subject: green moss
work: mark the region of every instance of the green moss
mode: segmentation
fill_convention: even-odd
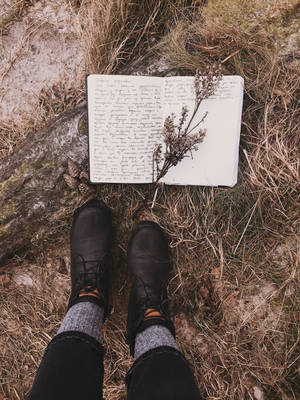
[[[17,208],[16,205],[13,200],[8,200],[1,206],[1,210],[0,217],[2,219],[6,219],[13,215],[16,211]]]
[[[300,44],[300,22],[296,18],[290,21],[286,24],[280,19],[276,19],[269,24],[264,27],[268,33],[275,41],[279,46],[281,48],[288,46],[290,38],[293,36],[293,40],[295,47],[299,48]]]
[[[10,22],[14,20],[15,16],[14,14],[10,14],[9,13],[2,15],[0,18],[0,26],[4,26]]]
[[[0,198],[2,195],[10,185],[11,185],[18,182],[25,174],[27,172],[31,170],[32,168],[33,167],[29,164],[25,162],[23,163],[22,163],[20,167],[16,169],[12,175],[6,180],[0,183]]]
[[[1,13],[1,9],[0,12],[0,28],[4,28],[6,25],[15,20],[19,18],[24,10],[29,6],[33,4],[33,0],[20,0],[16,1],[13,1],[9,8],[5,11]]]
[[[300,28],[300,23],[297,15],[299,7],[296,0],[290,0],[289,4],[281,2],[270,1],[269,6],[259,0],[242,0],[238,1],[232,0],[211,0],[203,10],[203,17],[207,24],[213,23],[220,26],[228,26],[236,27],[241,31],[251,33],[254,28],[259,30],[260,32],[265,33],[273,39],[280,46],[286,46],[291,35],[297,35],[296,44],[300,45],[300,38],[299,34]]]
[[[87,134],[88,130],[88,125],[86,116],[85,116],[81,118],[78,124],[78,131],[80,135]]]
[[[209,23],[212,22],[219,25],[220,24],[226,28],[226,26],[232,26],[244,31],[244,32],[249,31],[258,23],[257,16],[257,1],[253,0],[246,1],[244,0],[237,1],[233,0],[212,0],[207,3],[203,10],[203,17],[205,21]]]
[[[46,156],[42,158],[37,160],[35,164],[32,167],[35,171],[38,170],[46,168],[51,167],[53,166],[53,162],[52,164]]]
[[[9,228],[11,224],[11,222],[8,223],[4,225],[0,225],[0,237],[7,233]]]
[[[63,102],[56,102],[58,103],[54,103],[52,107],[54,112],[57,113],[62,112],[64,108],[64,106]]]

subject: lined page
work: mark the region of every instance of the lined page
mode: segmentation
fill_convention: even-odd
[[[161,139],[161,131],[163,123],[162,104],[163,79],[158,77],[123,76],[118,75],[89,75],[87,79],[88,97],[89,142],[90,176],[91,182],[131,183],[148,183],[153,181],[153,152],[156,146]]]
[[[234,186],[237,181],[238,152],[240,133],[243,92],[243,78],[239,76],[224,76],[221,81],[219,86],[214,95],[203,101],[196,116],[193,121],[191,128],[201,120],[205,112],[208,112],[204,122],[201,126],[207,130],[206,135],[203,142],[199,144],[197,152],[193,152],[193,159],[189,156],[170,169],[162,181],[168,184],[217,186],[221,185],[228,186]],[[194,86],[194,77],[169,77],[164,79],[164,108],[163,106],[164,119],[172,113],[180,117],[181,109],[183,105],[187,105],[189,112],[189,116],[193,113],[195,97]]]

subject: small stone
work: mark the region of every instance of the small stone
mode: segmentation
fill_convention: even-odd
[[[69,157],[68,162],[68,171],[71,177],[76,178],[78,178],[80,173],[80,169],[77,163],[76,163],[72,160]]]
[[[253,386],[254,395],[255,399],[258,400],[264,400],[264,395],[263,391],[258,387],[256,385],[254,388]]]
[[[33,282],[32,278],[28,275],[24,273],[16,273],[13,277],[13,281],[18,285],[23,285],[29,287],[33,287]]]
[[[71,188],[73,190],[77,189],[78,185],[79,185],[79,181],[75,178],[67,174],[64,174],[63,177],[65,181],[69,188]]]

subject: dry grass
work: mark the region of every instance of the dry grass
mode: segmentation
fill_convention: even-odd
[[[167,1],[139,0],[129,1],[113,1],[107,2],[103,0],[82,0],[79,14],[84,24],[82,34],[84,48],[87,50],[87,62],[89,73],[110,73],[114,72],[122,66],[138,58],[140,54],[144,54],[158,39],[162,37],[169,27],[177,21],[183,10],[187,13],[194,9],[193,1],[187,0],[177,0],[173,2]]]
[[[8,1],[5,5],[7,6],[0,10],[0,32],[1,34],[6,31],[10,24],[14,22],[17,19],[19,19],[29,6],[33,5],[37,0],[11,0],[13,1]]]
[[[234,188],[164,187],[159,193],[154,210],[145,210],[144,215],[158,222],[169,235],[174,270],[169,287],[180,347],[193,366],[202,394],[209,399],[259,399],[257,393],[262,390],[265,400],[296,400],[300,398],[299,345],[300,302],[298,193],[299,110],[296,95],[299,84],[299,65],[279,55],[282,31],[277,28],[287,22],[294,27],[297,1],[271,0],[266,8],[263,1],[212,0],[201,9],[191,6],[184,12],[184,2],[152,1],[129,2],[90,0],[75,3],[84,22],[82,36],[88,51],[87,60],[91,71],[110,73],[150,49],[166,58],[171,66],[183,73],[190,73],[217,60],[222,62],[225,73],[242,75],[245,79],[245,93],[238,183]],[[30,263],[34,279],[40,282],[36,287],[25,290],[11,279],[12,267],[7,267],[8,281],[1,292],[0,345],[4,368],[0,383],[3,395],[8,399],[23,399],[29,388],[44,348],[56,331],[63,316],[68,292],[67,272],[57,268],[59,258],[68,257],[68,242],[57,237],[44,244],[45,249],[31,260],[24,261],[24,269]],[[112,400],[124,398],[125,388],[122,380],[131,363],[124,341],[127,295],[126,246],[136,211],[152,189],[147,185],[98,185],[98,197],[103,199],[113,208],[116,237],[113,250],[112,291],[113,312],[104,329],[104,342],[107,349],[104,397]]]

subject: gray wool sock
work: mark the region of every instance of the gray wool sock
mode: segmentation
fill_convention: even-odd
[[[94,338],[100,342],[100,338],[104,315],[104,309],[95,304],[91,302],[81,302],[72,306],[67,312],[57,333],[58,334],[68,331],[78,331],[86,334]]]
[[[135,343],[134,356],[135,360],[141,356],[144,353],[154,348],[161,346],[169,346],[178,349],[175,339],[171,332],[165,326],[157,325],[152,325],[136,335]]]

